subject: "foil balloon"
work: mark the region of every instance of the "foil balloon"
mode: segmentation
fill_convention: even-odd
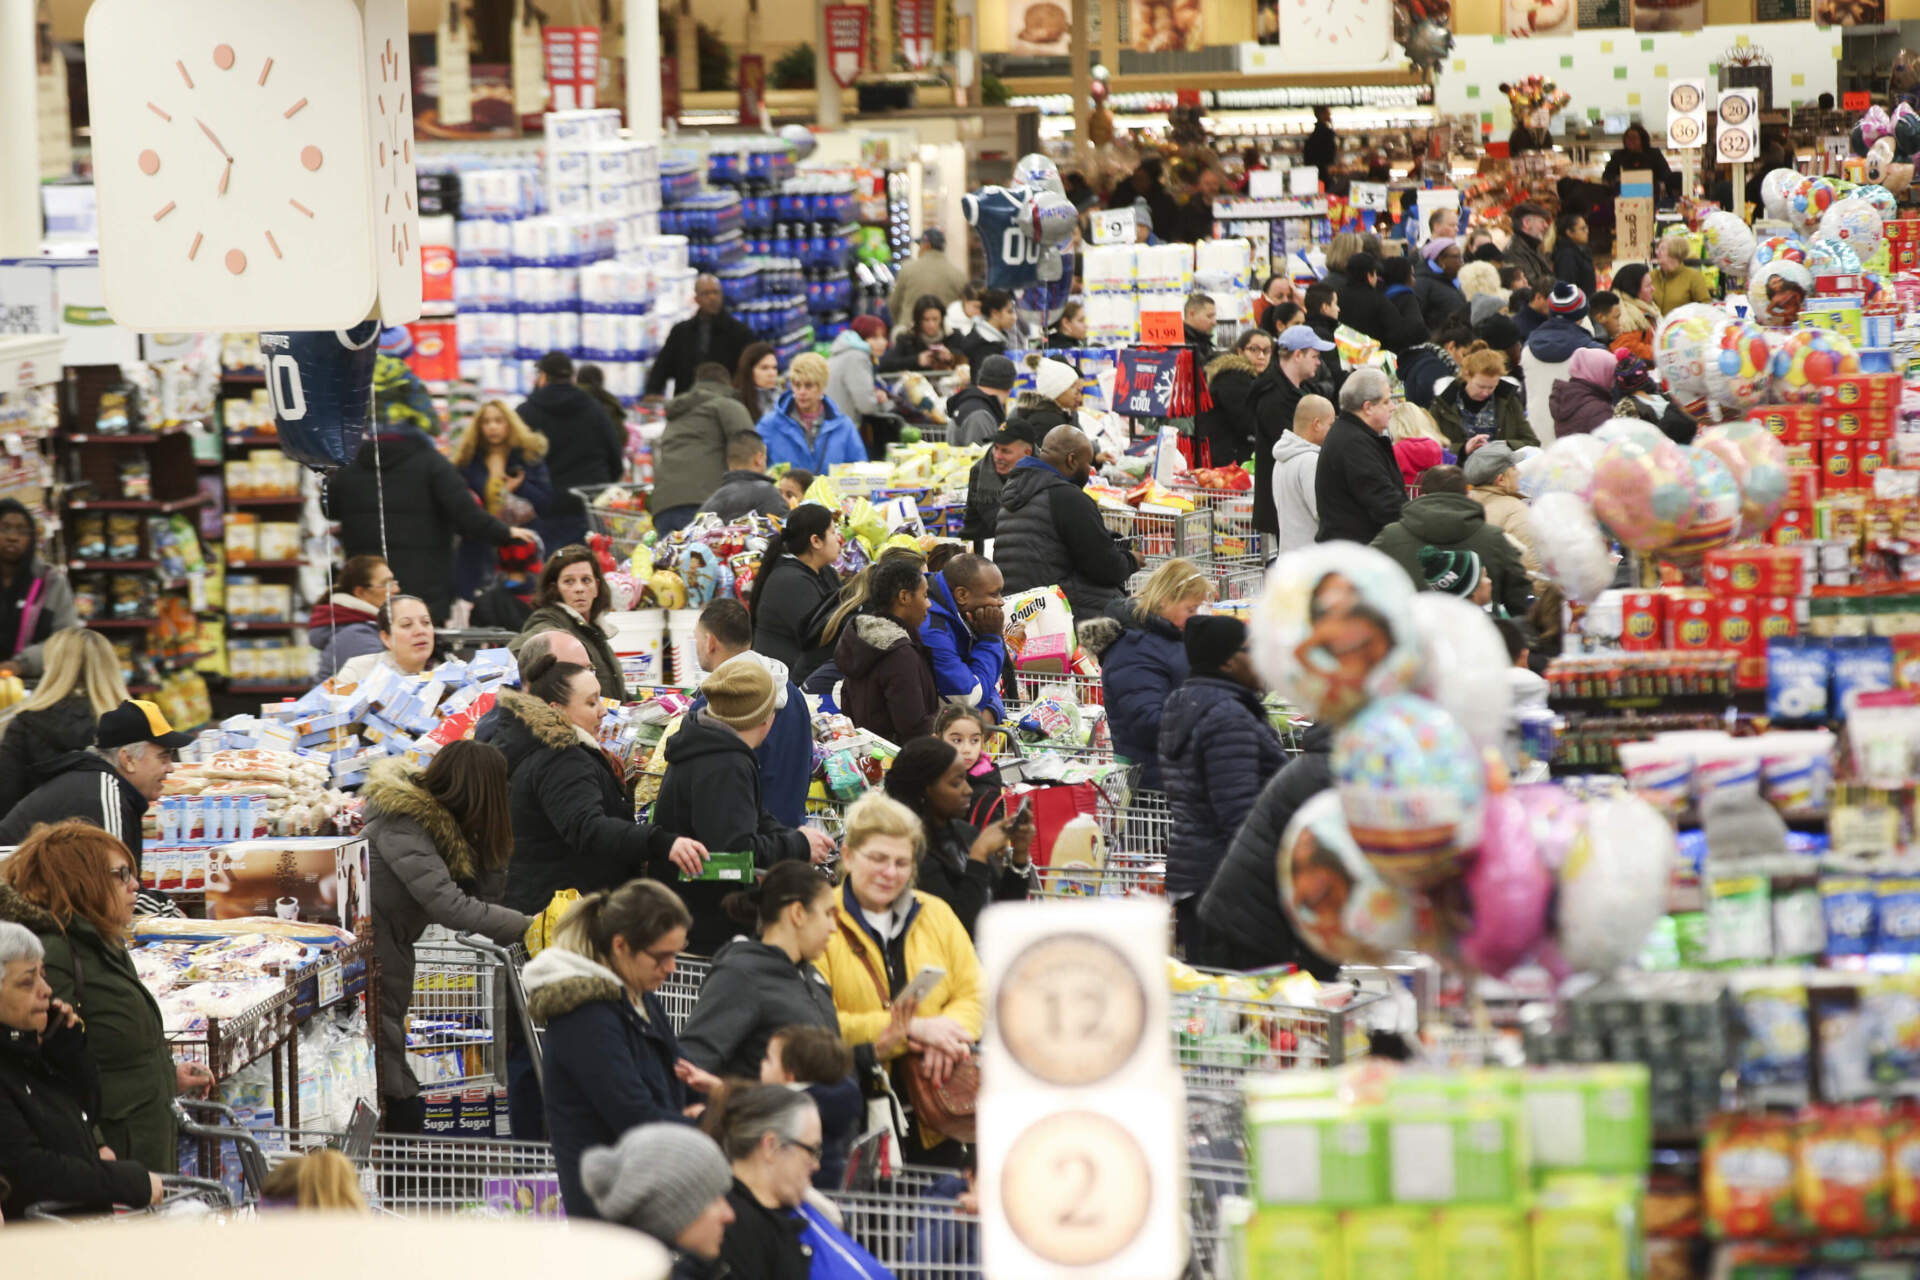
[[[1801,179],[1789,193],[1786,204],[1786,221],[1803,233],[1811,231],[1836,200],[1837,194],[1832,181],[1822,175]]]
[[[1666,909],[1676,844],[1672,826],[1658,811],[1637,796],[1621,795],[1589,803],[1584,827],[1555,869],[1556,884],[1554,935],[1560,957],[1576,971],[1605,973],[1632,962],[1640,953],[1645,940]]]
[[[1482,836],[1486,786],[1485,766],[1470,737],[1452,717],[1434,703],[1407,693],[1377,698],[1335,733],[1332,748],[1333,781],[1355,842],[1386,881],[1412,890],[1442,885],[1457,875]]]
[[[1788,200],[1792,191],[1803,178],[1796,169],[1789,168],[1778,168],[1768,172],[1762,180],[1761,189],[1762,206],[1768,218],[1776,220],[1786,220]]]
[[[1610,419],[1590,434],[1591,438],[1604,447],[1618,440],[1637,439],[1652,445],[1665,438],[1664,434],[1652,424],[1638,417],[1620,417]],[[1593,459],[1597,462],[1598,453]]]
[[[1727,314],[1719,307],[1702,303],[1689,303],[1676,308],[1665,316],[1656,330],[1653,343],[1656,364],[1674,396],[1683,402],[1697,400],[1707,395],[1704,378],[1707,349],[1715,325]]]
[[[1804,263],[1807,255],[1807,242],[1798,235],[1770,236],[1759,239],[1756,243],[1751,265],[1753,270],[1777,260],[1789,260]]]
[[[1070,200],[1060,192],[1044,190],[1030,191],[1027,207],[1036,241],[1043,249],[1057,247],[1070,241],[1078,214]]]
[[[1896,145],[1891,137],[1884,137],[1872,144],[1867,151],[1865,161],[1862,167],[1864,176],[1869,184],[1885,184],[1891,171],[1897,163]]]
[[[1384,880],[1355,843],[1336,792],[1324,790],[1307,800],[1296,812],[1283,833],[1275,862],[1280,901],[1299,939],[1325,959],[1336,964],[1374,964],[1415,944],[1416,914],[1411,895]]]
[[[1683,449],[1691,470],[1695,496],[1693,509],[1682,534],[1664,548],[1663,554],[1677,561],[1690,561],[1732,540],[1741,524],[1741,493],[1731,471],[1715,453],[1703,449],[1688,447]]]
[[[1663,436],[1657,441],[1636,438],[1613,441],[1595,464],[1593,511],[1619,542],[1638,552],[1654,552],[1674,543],[1686,530],[1694,512],[1697,495],[1692,469],[1682,448]]]
[[[1851,246],[1839,240],[1824,238],[1815,238],[1810,243],[1807,268],[1815,278],[1828,275],[1857,275],[1862,269],[1860,257]]]
[[[1879,214],[1883,223],[1898,216],[1898,201],[1891,191],[1877,184],[1870,184],[1859,187],[1853,194],[1852,198],[1865,201]]]
[[[1882,238],[1884,217],[1872,202],[1856,194],[1840,200],[1824,214],[1818,229],[1820,239],[1840,242],[1852,250],[1860,262],[1872,257]],[[1883,187],[1859,189],[1883,191]]]
[[[1591,497],[1593,466],[1604,449],[1606,443],[1592,434],[1575,434],[1559,437],[1539,455],[1540,459],[1536,465],[1537,487],[1533,497],[1548,493],[1565,493],[1575,495],[1584,502]]]
[[[315,469],[329,470],[350,463],[374,421],[373,395],[382,329],[377,320],[367,320],[348,329],[259,334],[260,347],[283,373],[276,373],[275,415],[280,449],[288,457]],[[298,414],[283,415],[279,391],[282,386],[292,388],[286,399],[298,405]]]
[[[1544,575],[1559,587],[1566,599],[1581,604],[1591,603],[1612,584],[1616,564],[1587,500],[1569,493],[1546,493],[1533,502],[1530,518],[1536,552]]]
[[[799,124],[789,124],[779,129],[779,137],[793,148],[795,161],[802,161],[810,157],[817,147],[817,138],[807,126]]]
[[[1045,190],[1064,195],[1064,188],[1056,163],[1048,156],[1038,153],[1028,153],[1015,162],[1012,171],[1013,182],[1035,190]]]
[[[1531,955],[1546,935],[1555,882],[1536,841],[1532,819],[1524,803],[1510,791],[1492,796],[1487,802],[1481,848],[1464,873],[1463,882],[1470,924],[1455,940],[1456,951],[1462,961],[1476,971],[1500,977]]]
[[[1820,397],[1820,384],[1832,378],[1861,372],[1860,362],[1850,340],[1837,330],[1801,329],[1789,334],[1773,354],[1771,370],[1774,403],[1816,403]]]
[[[1487,613],[1462,598],[1428,590],[1415,595],[1411,608],[1424,653],[1423,671],[1414,689],[1451,715],[1478,748],[1498,751],[1505,745],[1512,694],[1506,670],[1510,664],[1504,640]]]
[[[1814,285],[1812,273],[1804,263],[1786,259],[1780,259],[1755,268],[1748,281],[1747,292],[1750,310],[1754,318],[1772,328],[1789,327],[1796,322],[1806,298],[1812,293]]]
[[[1701,228],[1708,258],[1724,271],[1744,277],[1756,247],[1754,233],[1740,217],[1728,211],[1714,211],[1702,221]]]
[[[1745,418],[1705,429],[1696,439],[1693,448],[1713,453],[1726,465],[1741,493],[1741,537],[1756,536],[1770,527],[1787,500],[1789,481],[1786,449],[1764,425]]]
[[[1704,366],[1705,394],[1711,402],[1728,409],[1742,411],[1764,402],[1769,388],[1770,349],[1763,329],[1755,323],[1729,316],[1716,326],[1708,342]]]
[[[1910,102],[1902,102],[1894,113],[1892,138],[1897,156],[1911,157],[1920,150],[1920,113],[1916,113]]]
[[[1410,607],[1415,588],[1400,565],[1381,551],[1351,543],[1326,543],[1285,553],[1275,561],[1249,621],[1255,664],[1267,683],[1313,719],[1336,725],[1348,719],[1372,698],[1409,689],[1419,675],[1420,649]]]
[[[1858,154],[1866,154],[1879,140],[1890,137],[1893,131],[1893,123],[1885,108],[1877,103],[1867,109],[1855,127],[1855,131],[1864,147]]]

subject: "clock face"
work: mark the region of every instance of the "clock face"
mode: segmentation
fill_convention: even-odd
[[[105,302],[118,322],[138,330],[344,329],[369,315],[375,296],[360,17],[351,0],[171,0],[95,0],[85,28]]]
[[[1387,60],[1392,51],[1392,8],[1390,0],[1280,0],[1281,46],[1289,58],[1312,58],[1314,71],[1375,66]]]
[[[383,321],[390,324],[417,319],[421,309],[420,237],[413,139],[413,104],[405,4],[378,1],[365,4],[368,145],[372,159],[372,204],[379,305]]]
[[[1001,1181],[1001,1206],[1014,1233],[1037,1257],[1064,1267],[1086,1267],[1105,1262],[1124,1250],[1141,1233],[1153,1198],[1154,1175],[1138,1140],[1108,1116],[1089,1111],[1063,1111],[1034,1123],[1016,1138],[1007,1153]]]
[[[1013,960],[1000,984],[995,1017],[1000,1036],[1015,1060],[1038,1078],[1055,1085],[1082,1086],[1102,1081],[1127,1064],[1139,1046],[1145,1026],[1146,995],[1132,966],[1112,945],[1095,936],[1067,934],[1046,938],[1029,946]]]

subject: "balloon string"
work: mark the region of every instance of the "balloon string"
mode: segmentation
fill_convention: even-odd
[[[384,496],[384,478],[380,455],[380,423],[378,419],[377,389],[370,385],[370,422],[373,428],[379,536],[382,558],[390,565]]]

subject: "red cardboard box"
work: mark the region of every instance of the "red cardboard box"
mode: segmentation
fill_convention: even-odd
[[[1804,588],[1804,558],[1801,553],[1776,547],[1752,547],[1724,548],[1708,551],[1704,557],[1704,572],[1706,584],[1717,596],[1798,596]]]
[[[1821,439],[1821,406],[1814,404],[1761,405],[1749,411],[1749,419],[1761,423],[1784,444],[1790,445],[1816,442]]]
[[[1773,639],[1797,635],[1797,622],[1794,597],[1786,595],[1776,595],[1756,598],[1757,615],[1755,629],[1755,642],[1758,652],[1764,656],[1767,642]]]
[[[1797,466],[1789,467],[1786,506],[1797,508],[1803,507],[1810,508],[1819,497],[1823,477],[1820,469],[1817,465]]]
[[[1721,598],[1713,602],[1713,648],[1745,652],[1751,649],[1756,630],[1755,621],[1756,611],[1754,598],[1741,596]]]
[[[1875,438],[1855,441],[1856,457],[1856,471],[1860,489],[1870,492],[1874,486],[1874,475],[1884,467],[1891,464],[1892,441],[1888,438]]]
[[[1822,447],[1822,493],[1848,492],[1859,488],[1859,479],[1857,471],[1856,441],[1846,440],[1829,440]]]
[[[1902,393],[1902,378],[1896,374],[1861,374],[1844,375],[1830,379],[1821,385],[1821,405],[1827,408],[1852,408],[1856,407],[1889,408],[1899,405]]]
[[[412,336],[413,349],[406,358],[408,364],[419,378],[428,382],[449,382],[459,379],[459,368],[456,323],[450,320],[424,320],[412,322],[407,326]]]
[[[422,298],[428,301],[453,301],[454,269],[456,260],[454,248],[450,245],[421,244]]]
[[[1685,651],[1711,651],[1721,647],[1717,642],[1718,629],[1716,603],[1711,599],[1697,598],[1669,599],[1668,605],[1669,633],[1668,649]]]
[[[1894,407],[1890,405],[1858,405],[1846,407],[1823,407],[1821,414],[1821,427],[1823,438],[1829,441],[1837,439],[1878,439],[1891,438],[1894,433]]]
[[[1809,507],[1790,507],[1783,509],[1767,533],[1767,541],[1778,546],[1795,546],[1811,537],[1812,515]]]
[[[1627,593],[1623,601],[1621,648],[1634,651],[1655,651],[1664,648],[1667,642],[1667,608],[1670,597],[1660,592]]]

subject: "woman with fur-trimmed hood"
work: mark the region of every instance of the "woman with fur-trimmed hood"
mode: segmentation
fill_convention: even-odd
[[[364,789],[371,868],[370,895],[380,976],[380,1088],[389,1132],[418,1132],[425,1117],[419,1087],[406,1059],[405,1028],[413,986],[415,944],[431,923],[457,932],[478,933],[504,944],[520,940],[530,923],[529,916],[496,904],[502,890],[513,838],[508,817],[508,771],[505,756],[488,744],[463,740],[447,744],[423,772],[395,758],[374,765]]]

